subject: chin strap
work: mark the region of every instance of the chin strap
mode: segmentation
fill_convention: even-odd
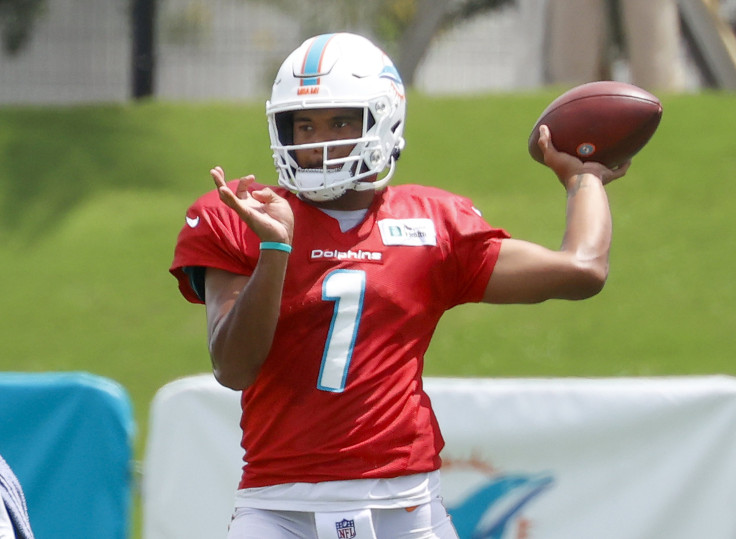
[[[380,179],[372,181],[365,181],[357,180],[353,182],[347,181],[353,176],[348,169],[332,170],[327,171],[332,182],[338,185],[324,187],[325,169],[298,169],[294,174],[294,187],[281,183],[286,187],[297,192],[300,196],[313,201],[324,201],[333,200],[343,195],[346,191],[351,189],[357,191],[379,190],[385,187],[391,179],[394,173],[397,159],[393,155],[389,161],[389,169],[386,175]]]
[[[323,169],[298,169],[294,175],[294,183],[298,193],[306,199],[319,202],[333,200],[340,197],[347,190],[350,185],[349,181],[351,177],[349,170],[337,170],[325,172]],[[325,173],[330,175],[330,180],[339,185],[324,187]],[[339,182],[344,182],[340,186]]]
[[[309,169],[304,169],[298,168],[294,175],[295,185],[301,190],[305,191],[323,189],[330,189],[330,186],[324,186],[326,176],[328,176],[331,183],[336,183],[347,182],[351,177],[351,171],[342,169],[336,170],[325,170],[321,168]]]

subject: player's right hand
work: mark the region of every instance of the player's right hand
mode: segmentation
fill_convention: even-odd
[[[554,171],[563,185],[567,187],[571,179],[580,174],[592,174],[598,177],[604,185],[625,175],[630,165],[631,160],[614,169],[609,169],[603,164],[591,161],[583,162],[575,156],[557,150],[552,143],[549,128],[543,124],[539,128],[540,135],[538,144],[543,154],[545,164]]]
[[[291,245],[293,237],[294,217],[290,206],[286,200],[267,187],[255,190],[251,188],[256,176],[250,175],[240,178],[234,193],[226,183],[224,171],[221,167],[217,166],[209,170],[219,194],[221,201],[238,213],[240,217],[258,236],[263,241],[286,243]]]

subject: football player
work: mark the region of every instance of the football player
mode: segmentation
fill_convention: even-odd
[[[186,300],[206,305],[208,341],[214,375],[222,385],[242,392],[242,443],[245,461],[228,538],[233,539],[352,537],[381,539],[458,537],[440,500],[440,452],[444,442],[422,383],[423,358],[438,322],[445,311],[464,302],[533,303],[553,298],[582,299],[598,293],[607,278],[611,222],[604,184],[625,174],[627,165],[614,171],[555,151],[545,127],[539,140],[546,160],[567,191],[567,223],[562,247],[557,251],[510,237],[503,229],[490,227],[468,199],[440,189],[414,185],[387,186],[403,148],[406,105],[405,88],[391,60],[369,40],[353,34],[341,33],[312,37],[290,54],[278,72],[266,110],[279,187],[259,185],[252,175],[229,181],[219,166],[209,171],[216,187],[188,208],[171,269]]]

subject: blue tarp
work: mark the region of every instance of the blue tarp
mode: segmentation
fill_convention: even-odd
[[[133,480],[133,465],[132,446],[135,428],[130,400],[124,389],[114,381],[86,373],[0,373],[0,452],[16,474],[25,493],[31,523],[36,539],[124,539],[128,537]]]

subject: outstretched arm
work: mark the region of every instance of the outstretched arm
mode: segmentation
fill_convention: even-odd
[[[224,386],[238,390],[246,389],[252,383],[269,352],[279,316],[282,291],[289,256],[286,252],[274,250],[262,250],[252,276],[238,275],[218,269],[208,268],[205,275],[205,291],[208,326],[208,343],[215,377]],[[241,179],[235,193],[226,185],[222,169],[216,167],[211,174],[220,194],[221,200],[235,211],[263,241],[291,244],[293,233],[293,214],[286,200],[267,188],[251,192],[247,190],[255,179],[252,175]]]
[[[546,126],[541,126],[539,143],[545,157],[545,164],[555,172],[567,192],[566,226],[561,248],[556,251],[528,242],[513,239],[503,240],[497,263],[484,295],[484,301],[491,303],[535,303],[555,298],[575,300],[589,297],[598,293],[605,283],[608,273],[608,262],[612,231],[611,216],[604,185],[623,176],[628,168],[628,163],[614,170],[593,162],[584,163],[573,156],[558,151],[552,146],[549,131]]]

